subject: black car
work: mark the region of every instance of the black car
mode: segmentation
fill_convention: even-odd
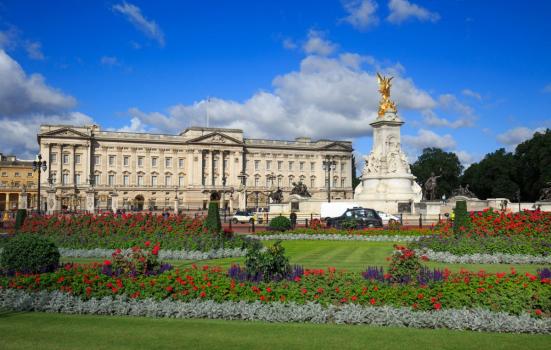
[[[347,210],[341,216],[333,218],[328,218],[326,222],[328,227],[334,227],[338,229],[343,229],[341,228],[349,229],[376,228],[383,227],[382,219],[379,216],[376,211],[372,209],[362,208],[352,208]]]

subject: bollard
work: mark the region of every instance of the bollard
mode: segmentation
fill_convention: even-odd
[[[403,213],[400,213],[400,226],[403,226]]]
[[[310,216],[310,221],[314,220],[313,219],[313,213],[311,213]]]
[[[253,218],[252,223],[252,232],[254,235],[255,231],[255,221]]]
[[[305,227],[308,228],[308,219],[305,219]]]
[[[439,214],[438,217],[438,223],[440,223],[441,219],[441,214]]]
[[[232,221],[230,218],[229,223],[229,229],[231,233],[232,230]]]
[[[422,215],[420,212],[419,219],[419,228],[422,228]]]

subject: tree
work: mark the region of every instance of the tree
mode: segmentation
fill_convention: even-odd
[[[460,182],[459,179],[463,168],[456,154],[451,152],[446,152],[439,148],[425,148],[417,160],[411,167],[412,174],[416,176],[419,184],[423,185],[431,175],[431,173],[442,176],[438,180],[438,185],[436,191],[436,198],[440,198],[444,194],[448,197],[451,195],[452,191],[458,187]]]
[[[352,157],[351,168],[352,166],[352,186],[353,190],[359,185],[361,181],[359,177],[357,177],[357,172],[356,174],[357,169],[356,158],[354,154]]]
[[[521,192],[521,198],[525,200],[536,201],[539,197],[541,188],[546,187],[547,182],[551,181],[551,130],[549,129],[542,133],[536,132],[532,138],[518,145],[514,156],[517,163],[517,178],[519,181]]]
[[[495,198],[507,198],[513,202],[516,198],[516,193],[519,187],[516,180],[516,175],[517,163],[515,158],[512,153],[507,152],[502,148],[494,152],[488,154],[478,163],[473,163],[464,173],[461,179],[463,185],[469,184],[471,189],[480,199]]]

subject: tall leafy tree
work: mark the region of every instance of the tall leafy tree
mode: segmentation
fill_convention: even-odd
[[[547,182],[551,181],[551,130],[549,129],[542,133],[536,132],[532,138],[516,146],[515,157],[518,166],[517,171],[517,176],[521,189],[521,197],[523,200],[534,201],[538,199],[541,189],[546,186]]]
[[[516,200],[516,193],[519,187],[516,177],[517,162],[513,154],[506,151],[502,148],[494,152],[488,154],[478,163],[472,164],[463,174],[461,181],[464,185],[469,184],[471,189],[480,199],[495,198],[507,198],[512,201]]]
[[[411,167],[412,174],[416,176],[419,184],[423,186],[432,173],[442,176],[437,181],[438,185],[436,191],[436,198],[440,198],[444,194],[448,197],[451,195],[452,191],[458,187],[460,183],[460,178],[463,168],[456,154],[451,152],[446,152],[439,148],[425,148],[417,160]]]

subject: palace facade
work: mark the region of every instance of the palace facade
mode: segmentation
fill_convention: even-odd
[[[33,161],[17,159],[15,155],[5,155],[0,152],[0,212],[7,210],[14,210],[20,208],[29,208],[36,209],[37,189],[38,182],[37,177],[37,173],[33,171]],[[23,191],[26,195],[22,196]]]
[[[283,190],[285,202],[295,182],[303,181],[314,198],[327,198],[327,186],[331,187],[331,197],[335,199],[351,199],[353,193],[352,184],[353,164],[352,145],[350,141],[313,140],[303,137],[291,141],[244,138],[243,131],[238,129],[191,127],[177,135],[104,131],[98,126],[42,125],[38,137],[42,158],[48,162],[48,169],[42,178],[43,209],[50,211],[64,209],[79,210],[124,208],[140,210],[172,208],[187,209],[199,209],[205,206],[212,191],[221,191],[224,206],[230,208],[251,208],[266,207],[269,202],[268,195],[278,187]],[[336,162],[328,177],[328,171],[324,170],[323,161],[328,159]]]

